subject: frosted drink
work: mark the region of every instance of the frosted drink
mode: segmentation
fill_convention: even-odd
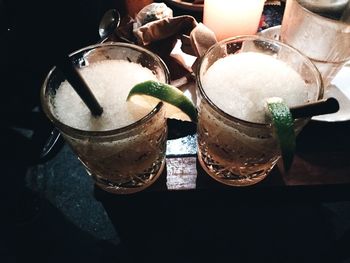
[[[165,110],[161,102],[150,111],[126,101],[127,96],[131,88],[137,83],[148,80],[157,80],[163,82],[168,82],[168,72],[165,65],[157,56],[142,48],[127,44],[116,43],[91,46],[83,49],[72,54],[73,61],[79,61],[81,74],[104,110],[102,116],[94,117],[67,81],[54,69],[47,78],[42,89],[42,102],[45,112],[58,128],[75,153],[98,185],[107,191],[120,194],[137,192],[151,185],[161,173],[164,167],[167,129],[165,115]]]
[[[241,186],[254,184],[262,180],[274,166],[280,157],[280,153],[278,143],[274,135],[273,128],[266,115],[266,99],[273,97],[280,97],[291,107],[304,104],[316,100],[322,96],[320,76],[317,70],[309,60],[296,51],[274,40],[268,40],[252,36],[231,39],[220,42],[209,50],[201,62],[197,76],[199,101],[198,106],[199,115],[198,128],[198,157],[201,165],[206,172],[216,180],[229,185]],[[305,120],[298,120],[295,125],[297,133],[305,123]]]

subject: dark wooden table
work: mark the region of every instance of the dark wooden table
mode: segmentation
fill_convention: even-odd
[[[347,248],[349,237],[349,231],[339,239],[334,237],[329,212],[322,207],[321,202],[350,201],[350,122],[338,123],[328,123],[310,122],[298,137],[296,157],[292,168],[288,174],[282,174],[276,166],[267,178],[255,185],[246,187],[230,187],[217,182],[204,172],[198,162],[196,155],[190,154],[193,150],[193,135],[169,141],[170,149],[174,141],[176,149],[182,144],[181,155],[174,154],[168,155],[166,169],[156,183],[144,191],[133,195],[113,195],[95,187],[95,198],[102,203],[108,215],[119,234],[124,246],[125,254],[137,262],[141,260],[163,260],[167,262],[201,262],[208,260],[215,262],[227,261],[250,262],[264,261],[275,262],[311,262],[338,262],[349,256]]]

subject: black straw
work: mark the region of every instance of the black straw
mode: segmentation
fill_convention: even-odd
[[[71,61],[70,57],[66,56],[62,56],[58,62],[58,67],[63,73],[68,81],[80,97],[89,109],[94,116],[99,116],[103,113],[103,109],[100,105],[83,78]]]
[[[291,108],[290,109],[292,115],[294,119],[301,118],[310,117],[320,115],[334,113],[338,111],[339,109],[339,105],[338,101],[334,98],[328,98],[326,99],[311,103]]]

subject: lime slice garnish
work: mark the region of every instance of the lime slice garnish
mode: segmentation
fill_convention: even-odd
[[[197,123],[197,112],[196,108],[193,103],[182,91],[175,87],[168,84],[163,83],[155,81],[149,80],[135,85],[130,91],[127,100],[132,100],[134,103],[142,105],[148,104],[149,106],[154,107],[160,100],[165,102],[166,108],[166,116],[169,118],[173,118],[183,120],[190,120]]]
[[[280,148],[281,153],[285,170],[288,171],[291,166],[293,161],[296,143],[295,142],[296,137],[294,130],[294,120],[291,113],[289,108],[286,104],[282,99],[277,97],[267,99],[267,107],[269,115],[270,115],[275,132]]]

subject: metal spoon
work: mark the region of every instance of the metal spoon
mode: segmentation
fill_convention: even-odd
[[[106,11],[101,20],[99,26],[99,31],[100,39],[98,42],[98,43],[102,43],[103,42],[113,33],[115,29],[119,26],[121,18],[120,13],[115,9],[111,9],[107,11]]]
[[[99,26],[99,30],[100,40],[96,43],[102,43],[107,40],[117,27],[119,26],[121,18],[120,13],[115,9],[111,9],[106,11],[101,20]],[[39,157],[39,163],[45,162],[58,152],[60,148],[64,145],[63,139],[58,129],[54,127],[51,131],[49,136],[45,143],[41,148],[42,149],[41,153]]]

